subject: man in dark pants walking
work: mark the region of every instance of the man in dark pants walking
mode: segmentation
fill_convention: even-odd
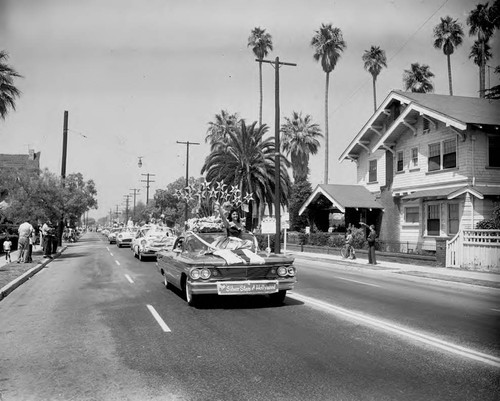
[[[370,231],[369,232],[367,237],[368,247],[368,263],[376,265],[377,264],[376,260],[375,251],[375,244],[377,236],[377,234],[375,230],[375,226],[373,224],[369,226],[366,224],[362,222],[359,223],[362,225],[368,227]]]

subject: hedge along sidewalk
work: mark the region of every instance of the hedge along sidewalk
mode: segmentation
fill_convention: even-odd
[[[46,266],[54,259],[47,258],[36,258],[33,263],[17,263],[17,253],[16,256],[16,260],[6,264],[0,265],[0,290],[0,301],[4,299],[9,294],[18,287],[28,280]],[[53,255],[53,258],[59,257],[67,248],[67,246],[63,246],[57,253]],[[33,252],[33,256],[39,255],[43,254],[41,250]]]

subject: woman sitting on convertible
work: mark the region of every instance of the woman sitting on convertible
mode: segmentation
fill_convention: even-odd
[[[254,250],[256,249],[256,245],[252,236],[247,234],[241,222],[240,216],[237,210],[232,208],[226,218],[226,212],[223,207],[219,204],[219,212],[226,231],[226,238],[219,242],[218,243],[217,247],[224,249],[249,249]]]
[[[244,233],[244,228],[241,223],[241,219],[239,213],[235,208],[231,209],[227,217],[225,211],[221,205],[219,205],[219,210],[222,221],[226,229],[227,236],[232,237],[241,238],[242,231]]]

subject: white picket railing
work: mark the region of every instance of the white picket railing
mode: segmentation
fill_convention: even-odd
[[[465,229],[460,231],[450,240],[446,244],[446,267],[452,267],[478,270],[491,271],[500,271],[500,230]]]

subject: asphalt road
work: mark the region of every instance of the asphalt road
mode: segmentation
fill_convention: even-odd
[[[130,250],[107,244],[98,234],[92,233],[81,242],[71,245],[64,254],[0,303],[0,400],[370,400],[497,400],[500,396],[500,360],[498,356],[498,290],[444,285],[386,274],[364,273],[333,264],[309,263],[297,259],[300,283],[281,307],[272,307],[265,296],[243,297],[208,297],[200,308],[190,308],[178,293],[165,289],[154,262],[141,262],[134,258]]]

